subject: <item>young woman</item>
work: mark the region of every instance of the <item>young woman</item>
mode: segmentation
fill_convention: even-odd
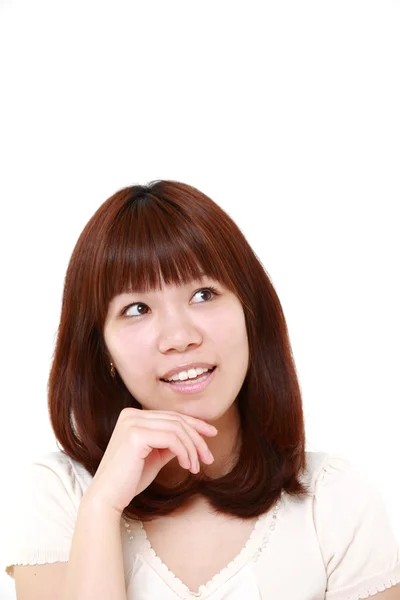
[[[233,220],[207,196],[190,186],[172,180],[124,188],[103,203],[85,227],[75,247],[66,274],[60,325],[49,382],[49,408],[52,427],[62,450],[48,453],[27,466],[17,498],[23,501],[16,509],[6,547],[7,573],[15,578],[18,600],[142,600],[227,599],[354,600],[375,595],[381,600],[400,599],[400,554],[379,492],[344,458],[321,452],[306,452],[301,394],[281,303],[264,268]]]

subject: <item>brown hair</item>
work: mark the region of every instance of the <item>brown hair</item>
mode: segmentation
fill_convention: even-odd
[[[229,473],[217,479],[189,472],[177,487],[166,488],[154,481],[131,501],[124,511],[125,517],[144,520],[167,514],[181,506],[195,493],[202,494],[216,511],[245,518],[258,516],[271,508],[284,490],[293,497],[310,493],[300,478],[306,468],[305,435],[301,394],[282,306],[267,273],[237,225],[214,201],[190,185],[170,180],[158,180],[144,186],[136,185],[120,190],[102,204],[84,228],[73,251],[66,274],[60,321],[48,388],[49,413],[53,431],[65,454],[82,464],[93,477],[104,454],[121,410],[126,407],[142,408],[130,393],[117,373],[115,379],[110,377],[109,358],[102,332],[111,298],[129,289],[161,289],[162,279],[168,284],[189,283],[203,272],[236,294],[243,306],[249,344],[249,368],[237,398],[241,424],[242,443],[236,464]]]

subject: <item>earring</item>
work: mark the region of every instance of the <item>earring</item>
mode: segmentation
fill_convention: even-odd
[[[112,378],[115,378],[115,374],[116,374],[115,368],[112,362],[110,362],[111,369],[110,370],[110,374]]]

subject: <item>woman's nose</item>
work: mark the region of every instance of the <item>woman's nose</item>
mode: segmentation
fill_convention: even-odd
[[[202,340],[202,336],[199,330],[187,315],[181,313],[172,315],[170,313],[166,318],[159,322],[159,327],[160,327],[158,336],[159,342],[159,350],[162,352],[166,352],[171,349],[175,349],[181,351],[181,352],[191,345],[196,345],[200,344]]]

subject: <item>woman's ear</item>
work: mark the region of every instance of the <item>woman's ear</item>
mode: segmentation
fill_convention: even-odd
[[[103,355],[104,356],[104,360],[106,364],[107,369],[110,370],[111,364],[109,363],[113,363],[114,367],[115,366],[113,358],[107,348],[105,348]]]
[[[104,356],[105,359],[108,364],[111,362],[114,362],[110,352],[105,341],[104,337],[102,337],[100,341],[100,346],[101,352]]]

